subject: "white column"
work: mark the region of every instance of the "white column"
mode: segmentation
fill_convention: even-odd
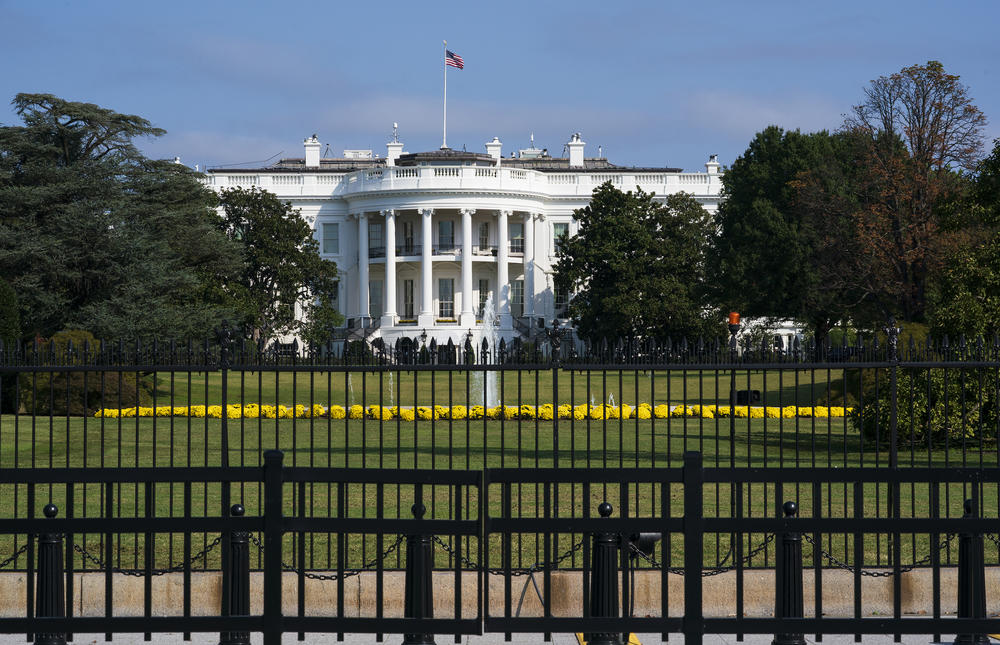
[[[508,270],[508,255],[509,251],[508,234],[508,218],[512,211],[500,210],[498,216],[498,242],[497,265],[497,285],[498,297],[497,308],[501,329],[508,330],[512,328],[511,304],[510,299],[511,291]]]
[[[425,328],[434,325],[435,318],[432,306],[432,221],[433,209],[421,209],[421,225],[422,243],[421,252],[421,297],[420,312],[418,318],[418,325]]]
[[[397,314],[396,307],[397,303],[396,284],[395,225],[395,211],[390,209],[382,211],[385,218],[385,246],[386,250],[385,279],[385,305],[381,326],[394,326]]]
[[[475,314],[473,306],[472,269],[471,255],[472,251],[472,215],[475,209],[461,209],[462,219],[462,251],[461,270],[462,304],[459,322],[462,327],[470,328],[475,326]]]
[[[359,301],[359,315],[362,319],[362,324],[366,324],[370,316],[369,299],[369,257],[368,224],[367,213],[362,212],[358,214],[358,243],[359,283],[358,287]]]
[[[526,213],[524,219],[524,242],[525,246],[524,257],[524,309],[525,315],[530,319],[534,314],[534,273],[535,265],[534,258],[535,254],[534,243],[534,226],[535,214],[531,213]]]

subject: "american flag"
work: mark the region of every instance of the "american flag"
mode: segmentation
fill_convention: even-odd
[[[451,51],[446,50],[446,58],[445,65],[461,69],[465,68],[464,67],[464,62],[461,56]]]

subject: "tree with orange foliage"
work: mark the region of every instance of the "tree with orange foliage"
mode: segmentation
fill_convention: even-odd
[[[941,267],[944,258],[958,243],[961,233],[948,226],[945,207],[955,201],[968,184],[962,173],[974,169],[982,153],[982,131],[987,121],[956,74],[947,74],[940,62],[930,61],[925,65],[913,65],[889,76],[873,80],[865,92],[865,98],[845,121],[845,129],[855,132],[867,143],[857,163],[867,169],[866,187],[875,197],[854,213],[859,242],[857,261],[859,284],[870,300],[887,314],[893,313],[908,321],[922,320],[926,314],[928,278]]]

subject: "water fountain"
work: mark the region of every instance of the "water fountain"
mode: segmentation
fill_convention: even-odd
[[[393,396],[394,398],[393,385],[393,372],[389,370],[388,375],[388,404],[391,408],[394,404]]]
[[[485,403],[486,407],[494,407],[499,405],[497,371],[490,370],[485,372],[475,371],[472,377],[471,398],[470,405],[479,405]],[[482,342],[485,338],[490,352],[489,360],[484,356],[480,356],[480,362],[496,363],[497,357],[497,351],[499,344],[499,322],[492,299],[487,299],[484,308],[482,319],[482,325],[476,347],[482,347]]]

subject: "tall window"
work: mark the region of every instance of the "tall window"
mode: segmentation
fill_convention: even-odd
[[[439,301],[439,318],[447,318],[449,319],[454,317],[454,280],[450,278],[440,278],[438,291]]]
[[[566,289],[556,286],[554,293],[554,308],[556,317],[561,318],[566,317],[568,302],[568,292]]]
[[[372,280],[369,285],[369,310],[372,318],[381,318],[383,310],[383,298],[382,281],[378,280]]]
[[[553,223],[554,250],[558,251],[561,248],[568,236],[569,230],[569,223]]]
[[[515,317],[522,317],[524,309],[524,280],[516,280],[511,282],[511,314]]]
[[[331,300],[330,304],[335,311],[340,312],[339,289],[339,281],[334,283],[331,295]]]
[[[510,234],[510,252],[515,253],[524,253],[524,230],[523,223],[511,223],[509,228]]]
[[[478,236],[479,240],[478,245],[480,249],[484,249],[488,248],[489,244],[489,222],[482,222],[479,226],[479,232]]]
[[[410,319],[415,318],[414,299],[414,280],[408,279],[403,281],[403,318]]]
[[[326,223],[322,225],[322,252],[325,254],[335,254],[339,253],[339,224],[335,223]]]
[[[454,222],[450,220],[439,220],[439,226],[438,237],[439,249],[444,250],[449,250],[454,248]]]
[[[411,255],[414,251],[414,227],[413,222],[402,222],[403,236],[402,255]]]
[[[384,254],[385,249],[383,235],[383,226],[381,222],[369,222],[368,226],[369,242],[369,250],[372,255]]]
[[[478,281],[479,289],[478,297],[479,301],[479,306],[477,315],[479,319],[483,318],[488,298],[490,294],[489,289],[489,279],[481,279]]]

